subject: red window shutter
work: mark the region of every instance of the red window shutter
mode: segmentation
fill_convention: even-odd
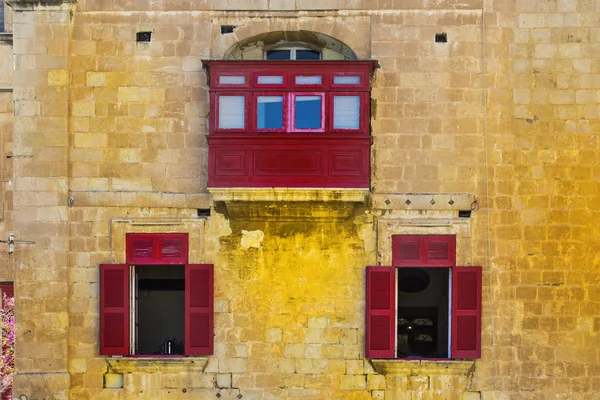
[[[214,305],[213,264],[186,264],[185,287],[185,355],[209,355],[213,354],[213,321]]]
[[[105,355],[129,355],[129,324],[130,320],[129,299],[129,267],[125,264],[107,264],[100,267],[100,354]]]
[[[0,290],[2,295],[5,295],[10,298],[14,297],[14,284],[11,282],[7,282],[5,283],[0,283]]]
[[[166,264],[185,264],[188,260],[188,234],[166,234],[157,237],[157,247],[159,250],[159,262]]]
[[[395,314],[396,301],[395,294],[395,267],[367,267],[366,272],[366,354],[367,358],[395,358],[394,350],[395,344],[395,333],[396,329]]]
[[[452,353],[452,358],[481,358],[481,327],[482,267],[474,266],[476,267],[452,267],[452,343],[451,347]]]
[[[396,235],[392,237],[393,266],[425,267],[432,266],[438,267],[455,265],[456,251],[456,239],[454,235]]]
[[[456,262],[456,237],[453,235],[432,235],[428,236],[423,236],[422,256],[424,261],[424,265],[429,266],[453,266]]]
[[[397,235],[392,237],[393,263],[394,266],[416,266],[421,265],[421,250],[422,238],[421,236],[407,235]]]
[[[188,234],[179,233],[153,234],[139,233],[141,234],[127,234],[127,263],[139,265],[158,264],[186,264],[188,260]]]
[[[158,257],[156,252],[154,235],[150,234],[127,234],[126,239],[126,248],[127,264],[147,264],[156,262]]]

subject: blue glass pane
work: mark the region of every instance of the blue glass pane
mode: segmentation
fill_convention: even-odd
[[[257,125],[258,129],[283,129],[283,96],[259,96],[257,100]]]
[[[315,50],[296,50],[296,60],[320,60],[320,52]]]
[[[271,51],[267,51],[267,60],[290,60],[291,56],[291,51],[289,50],[269,50]]]
[[[321,128],[321,96],[295,96],[295,129],[317,129]]]

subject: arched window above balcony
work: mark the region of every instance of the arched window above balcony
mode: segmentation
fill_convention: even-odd
[[[341,60],[357,60],[356,55],[352,49],[341,41],[323,33],[306,31],[276,31],[261,34],[243,40],[237,43],[227,51],[224,59],[229,60]]]

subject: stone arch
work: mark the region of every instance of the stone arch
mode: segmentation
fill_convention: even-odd
[[[353,60],[357,59],[356,55],[352,49],[342,42],[328,35],[316,32],[300,30],[302,31],[281,31],[269,32],[253,36],[238,42],[225,53],[224,59],[237,60],[257,60],[264,59],[264,51],[283,45],[306,47],[321,51],[323,60]]]
[[[370,31],[370,17],[304,17],[306,18],[246,19],[223,18],[214,22],[218,24],[235,26],[234,33],[218,34],[214,37],[211,49],[211,59],[246,59],[241,57],[241,49],[254,50],[254,56],[247,54],[248,58],[257,59],[260,52],[262,57],[263,46],[273,46],[285,42],[306,45],[324,50],[324,59],[369,59],[371,54]]]

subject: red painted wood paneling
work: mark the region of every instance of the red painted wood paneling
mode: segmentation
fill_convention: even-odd
[[[105,355],[129,355],[129,322],[130,318],[129,309],[129,266],[125,264],[100,265],[100,354]]]
[[[213,354],[214,340],[213,328],[214,310],[214,268],[212,264],[191,264],[186,265],[185,288],[185,355],[209,355]]]
[[[188,260],[188,234],[184,233],[170,233],[160,234],[138,233],[128,233],[126,239],[126,260],[128,264],[144,265],[161,264],[186,264]]]
[[[482,268],[478,266],[472,266],[470,267],[452,267],[452,331],[451,335],[452,339],[451,347],[452,353],[452,358],[481,358],[481,322],[482,300]]]
[[[209,148],[209,187],[287,187],[370,188],[370,73],[377,65],[376,61],[229,61],[203,61],[205,68],[210,69],[211,84],[210,133],[207,137]],[[294,129],[294,98],[298,95],[322,96],[321,109],[322,127],[318,129]],[[231,96],[245,96],[245,127],[241,129],[218,129],[218,99],[220,95]],[[260,96],[282,96],[284,100],[283,128],[257,130],[256,98]],[[358,129],[333,129],[334,95],[360,97],[360,121]],[[238,85],[225,85],[220,83],[219,76],[246,76],[246,83]],[[322,76],[322,83],[313,85],[297,85],[296,76]],[[360,84],[334,84],[335,76],[360,76]],[[258,84],[258,76],[283,76],[283,84]]]
[[[394,349],[395,340],[396,322],[395,310],[396,306],[395,287],[395,268],[391,267],[367,267],[366,272],[366,356],[369,358],[395,358]]]
[[[370,150],[370,136],[331,135],[319,136],[288,134],[284,136],[276,135],[208,135],[210,165],[208,187],[324,187],[347,188],[369,188],[370,168],[369,160]],[[230,162],[228,156],[244,153],[243,163],[241,154],[240,161]]]
[[[450,267],[455,265],[456,253],[456,237],[453,235],[396,235],[392,237],[392,257],[394,266],[421,267]]]

